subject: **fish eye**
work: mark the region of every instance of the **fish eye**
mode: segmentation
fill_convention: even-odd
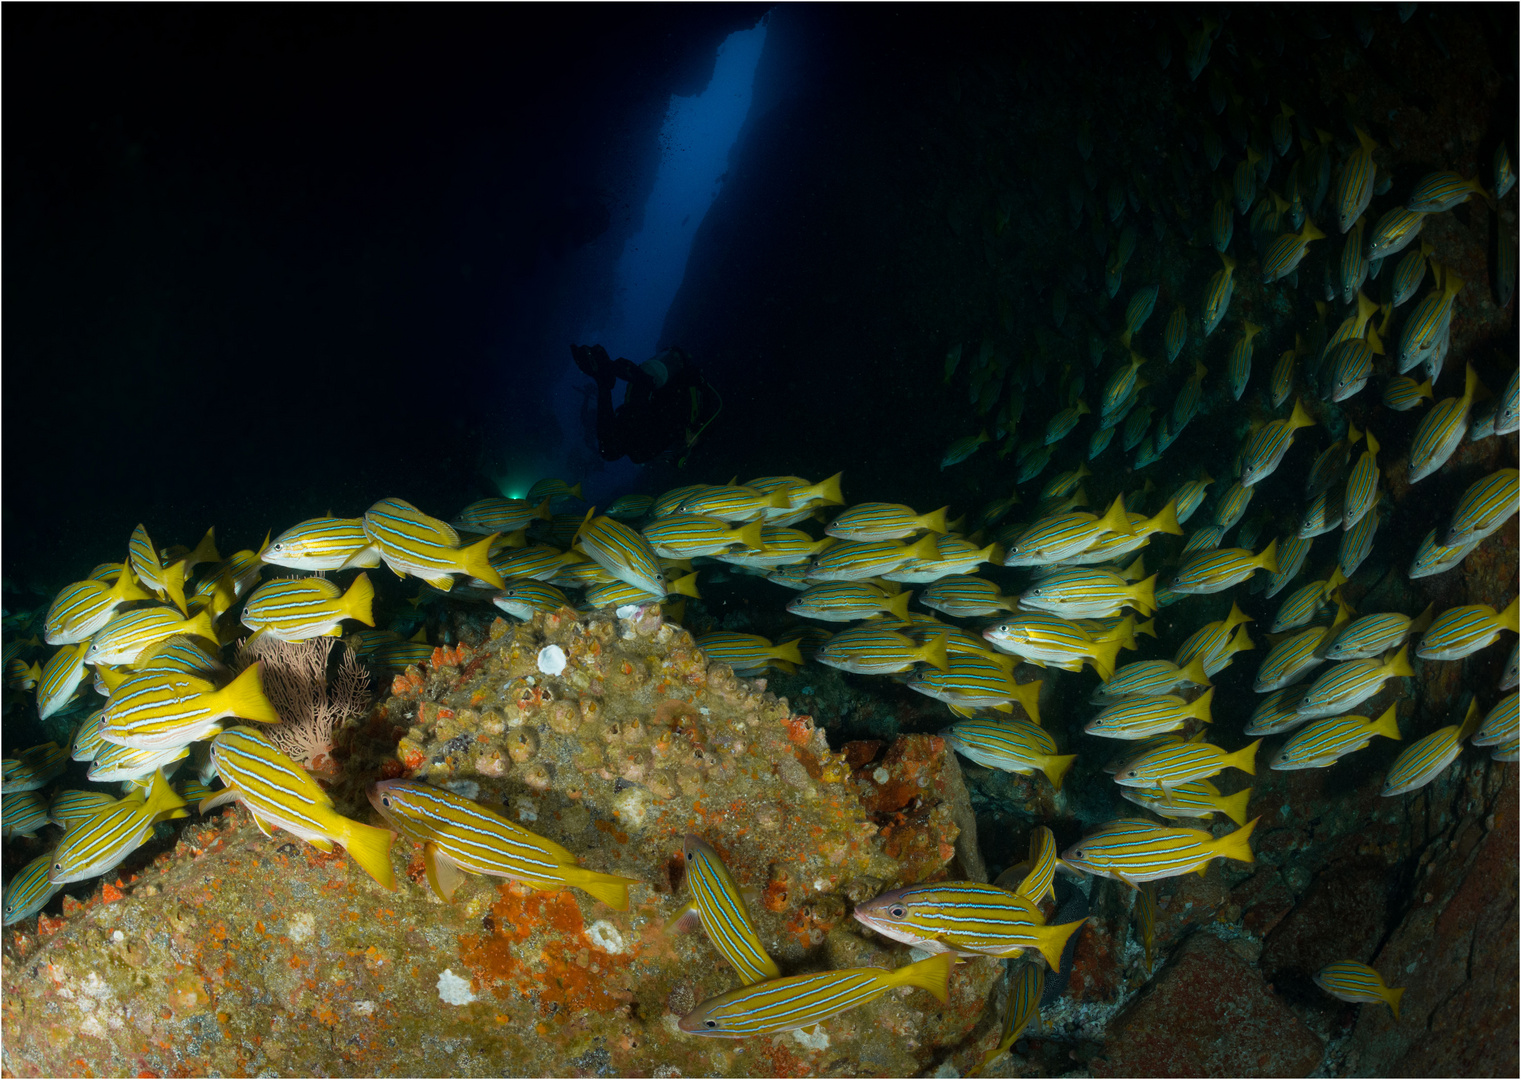
[[[61,861],[59,862],[55,862],[54,869],[58,870],[62,870],[62,865]]]
[[[388,807],[391,805],[389,797],[382,796],[381,804]]]
[[[906,909],[901,905],[895,905],[889,909],[888,914],[894,918],[902,918],[906,916]]]
[[[705,1026],[710,1029],[716,1028],[718,1025],[716,1021],[711,1019],[705,1020]]]

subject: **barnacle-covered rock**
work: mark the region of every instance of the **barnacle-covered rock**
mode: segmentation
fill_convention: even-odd
[[[684,900],[682,838],[690,830],[712,843],[747,890],[760,937],[786,973],[910,962],[907,948],[871,934],[849,916],[853,904],[887,887],[945,875],[979,875],[973,820],[955,760],[938,737],[918,734],[877,748],[867,763],[833,752],[809,716],[703,656],[688,633],[646,609],[627,619],[560,611],[514,627],[495,625],[485,643],[407,683],[353,735],[333,797],[346,814],[370,820],[364,787],[383,776],[406,776],[449,787],[572,850],[586,868],[635,878],[628,911],[615,911],[578,890],[543,892],[495,878],[470,877],[447,905],[428,890],[420,852],[402,839],[392,849],[401,887],[385,893],[339,851],[327,856],[281,832],[266,839],[238,808],[186,829],[178,847],[139,877],[37,934],[8,932],[4,947],[5,1066],[14,1074],[240,1073],[461,1074],[775,1075],[808,1072],[908,1075],[936,1066],[978,1026],[1000,965],[988,960],[958,966],[947,1007],[921,991],[898,992],[798,1036],[717,1041],[680,1033],[675,1020],[702,1000],[735,987],[737,978],[700,930],[671,936],[662,927]],[[551,644],[565,654],[559,675],[545,675],[535,660]]]

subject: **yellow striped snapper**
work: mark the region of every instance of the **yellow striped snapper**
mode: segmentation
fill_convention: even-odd
[[[1344,960],[1329,965],[1317,972],[1314,978],[1315,983],[1328,993],[1341,1000],[1356,1003],[1381,1003],[1387,1005],[1395,1020],[1399,1021],[1399,1005],[1405,988],[1388,988],[1378,973],[1370,967],[1356,961]]]
[[[1227,768],[1235,768],[1250,774],[1255,774],[1255,755],[1262,740],[1258,739],[1239,751],[1231,752],[1209,743],[1189,742],[1167,744],[1141,753],[1128,761],[1115,775],[1116,783],[1128,787],[1160,786],[1165,789],[1193,780],[1211,777]]]
[[[1172,500],[1176,505],[1175,514],[1177,521],[1180,525],[1186,523],[1203,502],[1208,487],[1215,482],[1207,472],[1201,472],[1199,480],[1185,482],[1173,495]]]
[[[1051,417],[1047,425],[1043,441],[1044,446],[1049,447],[1060,441],[1075,428],[1081,416],[1091,414],[1091,409],[1080,399],[1073,405],[1059,411]]]
[[[632,521],[640,520],[649,514],[654,502],[654,497],[645,495],[624,495],[616,499],[607,508],[607,515],[619,520]]]
[[[1234,215],[1229,203],[1224,197],[1215,200],[1210,217],[1210,229],[1212,242],[1217,253],[1224,253],[1228,250],[1233,233]]]
[[[1048,499],[1062,499],[1072,494],[1078,487],[1082,479],[1094,475],[1083,462],[1078,468],[1065,473],[1058,474],[1045,484],[1039,497],[1042,502]]]
[[[1209,282],[1201,316],[1204,338],[1208,337],[1219,324],[1228,310],[1233,288],[1233,275],[1236,264],[1234,259],[1222,253],[1220,257],[1223,265],[1222,269],[1216,272]]]
[[[1155,574],[1133,585],[1117,571],[1107,567],[1068,567],[1059,569],[1043,577],[1019,596],[1021,606],[1067,618],[1099,618],[1119,614],[1127,605],[1149,616],[1155,609]]]
[[[936,536],[940,558],[935,560],[912,560],[882,574],[884,580],[902,583],[923,583],[936,581],[949,575],[972,573],[985,563],[1001,564],[1004,554],[1003,548],[996,542],[979,548],[955,532]]]
[[[1518,470],[1511,468],[1498,470],[1477,481],[1466,490],[1453,512],[1443,540],[1444,545],[1449,546],[1489,536],[1517,512],[1521,489],[1518,485]]]
[[[1036,724],[1016,719],[1000,720],[963,719],[940,733],[950,748],[972,761],[989,768],[1026,775],[1042,771],[1056,790],[1060,790],[1063,777],[1077,758],[1076,754],[1058,755],[1055,740]]]
[[[1248,146],[1246,158],[1236,166],[1233,176],[1232,189],[1236,213],[1245,216],[1256,200],[1257,190],[1257,179],[1256,166],[1263,156],[1255,148]]]
[[[1515,746],[1521,733],[1517,731],[1521,716],[1518,712],[1518,695],[1513,692],[1500,700],[1485,717],[1470,741],[1473,745],[1484,747],[1492,746],[1497,748],[1495,760],[1514,760]],[[1509,748],[1513,757],[1506,759],[1497,755]]]
[[[462,872],[508,878],[547,892],[574,886],[617,910],[628,910],[628,885],[639,884],[636,879],[601,873],[579,866],[574,855],[553,841],[538,835],[460,795],[416,781],[391,780],[374,783],[369,790],[370,801],[388,822],[411,841],[422,845],[430,885],[439,897],[448,902],[463,879]]]
[[[1125,330],[1121,336],[1122,345],[1128,349],[1133,336],[1141,331],[1154,309],[1159,290],[1157,285],[1142,286],[1133,295],[1127,306],[1125,317]]]
[[[1341,233],[1345,234],[1366,209],[1373,193],[1376,169],[1373,158],[1374,142],[1364,131],[1354,128],[1359,145],[1344,162],[1338,179],[1334,196],[1334,203]]]
[[[1161,788],[1124,788],[1120,793],[1123,798],[1162,817],[1173,819],[1187,819],[1208,818],[1216,814],[1222,814],[1240,826],[1246,824],[1246,814],[1253,788],[1248,788],[1229,796],[1222,795],[1214,784],[1208,779],[1193,781],[1165,790]]]
[[[266,736],[252,728],[237,726],[224,731],[211,742],[211,758],[227,789],[199,803],[201,814],[230,801],[240,802],[266,837],[274,827],[284,829],[324,853],[331,853],[334,842],[340,844],[354,861],[378,883],[389,890],[396,886],[389,853],[394,834],[338,815],[330,798],[303,768],[280,751]]]
[[[381,643],[375,650],[372,657],[374,663],[394,669],[403,669],[412,665],[421,665],[427,662],[433,653],[433,647],[425,641],[419,640],[394,640]]]
[[[1343,533],[1338,552],[1339,569],[1348,577],[1352,575],[1371,552],[1375,535],[1380,522],[1380,514],[1376,504],[1359,522],[1351,526]]]
[[[1190,595],[1215,593],[1230,587],[1246,579],[1259,568],[1273,572],[1277,570],[1276,552],[1278,543],[1274,539],[1260,553],[1253,555],[1249,550],[1236,548],[1218,550],[1195,557],[1182,567],[1169,584],[1169,588],[1175,592]]]
[[[576,534],[575,542],[579,549],[620,581],[655,596],[664,596],[671,590],[649,541],[633,528],[606,516],[596,517],[589,511],[586,519]],[[758,544],[759,528],[753,534]]]
[[[1441,468],[1461,442],[1467,429],[1469,412],[1478,386],[1477,374],[1471,364],[1466,367],[1464,394],[1458,398],[1447,398],[1437,404],[1426,414],[1416,432],[1409,455],[1410,470],[1409,482],[1413,484]]]
[[[1143,819],[1121,819],[1102,826],[1062,855],[1063,862],[1085,873],[1117,879],[1138,889],[1143,882],[1178,876],[1204,869],[1214,858],[1227,858],[1246,863],[1255,862],[1248,840],[1259,818],[1216,840],[1207,830],[1161,826]]]
[[[1270,395],[1274,409],[1281,406],[1293,390],[1296,363],[1300,351],[1297,347],[1283,351],[1270,374]]]
[[[1378,305],[1363,294],[1358,292],[1356,300],[1357,308],[1355,314],[1348,316],[1328,338],[1320,353],[1322,364],[1336,345],[1344,341],[1363,337],[1367,331],[1370,320],[1380,309]]]
[[[713,945],[735,969],[745,986],[780,977],[780,970],[759,939],[740,888],[716,851],[696,835],[688,833],[684,840],[685,878],[691,898],[667,923],[667,930],[673,930],[695,919],[702,925]]]
[[[1376,331],[1370,325],[1366,337],[1349,339],[1339,342],[1327,352],[1324,362],[1326,372],[1324,383],[1328,397],[1333,402],[1341,402],[1353,396],[1363,388],[1372,372],[1374,355],[1383,355],[1384,349]]]
[[[1381,613],[1364,616],[1343,627],[1331,640],[1325,651],[1326,659],[1333,660],[1365,659],[1380,655],[1403,644],[1410,634],[1423,632],[1431,624],[1434,605],[1428,604],[1427,608],[1416,618],[1396,613]]]
[[[1049,463],[1053,450],[1050,445],[1030,445],[1027,452],[1022,452],[1016,460],[1016,484],[1022,484],[1039,475]]]
[[[994,884],[1008,890],[1038,906],[1045,899],[1055,900],[1054,876],[1059,862],[1058,851],[1053,833],[1048,827],[1038,826],[1031,833],[1029,841],[1029,857],[1023,862],[1007,869],[995,880]]]
[[[1362,438],[1362,432],[1354,425],[1349,423],[1346,437],[1338,440],[1320,454],[1312,466],[1306,482],[1306,496],[1313,496],[1327,490],[1335,483],[1350,460],[1352,447]]]
[[[989,441],[989,436],[985,430],[974,436],[964,437],[953,442],[947,449],[940,463],[941,470],[964,461],[977,451],[982,444]]]
[[[693,572],[668,583],[668,592],[664,594],[652,594],[638,586],[619,581],[587,588],[584,594],[584,608],[591,609],[655,603],[670,597],[681,595],[701,599],[697,586],[698,572]]]
[[[36,833],[50,822],[47,806],[39,795],[34,792],[19,792],[7,796],[4,800],[3,821],[0,825],[0,834],[7,838],[18,836],[35,839]]]
[[[1121,432],[1122,448],[1127,453],[1135,449],[1146,436],[1151,418],[1155,411],[1155,406],[1148,404],[1142,404],[1131,410],[1125,421]]]
[[[480,534],[509,534],[525,528],[535,520],[550,520],[552,496],[546,496],[536,504],[527,499],[491,497],[478,500],[466,506],[452,524],[456,531]],[[649,497],[631,496],[621,502]]]
[[[1365,218],[1359,217],[1351,229],[1347,232],[1338,266],[1338,282],[1343,303],[1349,303],[1359,292],[1369,275],[1369,260],[1364,251]]]
[[[1300,522],[1296,534],[1299,539],[1307,540],[1341,528],[1345,502],[1345,486],[1339,488],[1335,487],[1320,492],[1312,498]]]
[[[1414,674],[1408,662],[1407,647],[1403,647],[1387,662],[1370,659],[1342,662],[1318,677],[1296,706],[1297,714],[1311,719],[1345,712],[1377,693],[1388,679],[1396,677],[1410,677]]]
[[[769,511],[788,511],[792,509],[789,489],[779,487],[768,492],[744,485],[706,486],[683,497],[676,508],[676,513],[714,518],[731,522],[745,522],[760,519]]]
[[[1037,682],[1018,684],[1011,668],[986,655],[958,652],[948,657],[948,666],[942,670],[920,668],[907,682],[910,689],[945,703],[958,715],[970,715],[975,708],[986,707],[1002,712],[1010,712],[1016,700],[1033,716],[1037,715],[1036,708],[1041,684]]]
[[[510,551],[504,550],[490,555],[490,566],[505,580],[515,578],[547,580],[553,577],[565,567],[579,561],[580,557],[575,552],[563,551],[548,545],[541,544]]]
[[[5,686],[9,689],[21,691],[32,690],[42,678],[42,668],[37,662],[27,663],[23,658],[15,657],[7,661],[5,667]]]
[[[1406,248],[1419,234],[1425,218],[1425,212],[1395,206],[1381,215],[1367,242],[1367,259],[1385,258]]]
[[[537,481],[530,487],[526,495],[526,500],[536,505],[546,499],[556,503],[562,500],[582,500],[582,484],[569,485],[565,481],[554,478],[546,478]]]
[[[1293,274],[1307,254],[1309,244],[1316,240],[1325,239],[1325,234],[1307,217],[1300,232],[1280,234],[1270,243],[1262,259],[1263,283],[1271,283]]]
[[[1211,18],[1203,18],[1199,28],[1189,33],[1186,39],[1185,64],[1190,82],[1196,81],[1208,62],[1214,35],[1219,29],[1219,23]],[[1218,155],[1211,167],[1212,171],[1218,164]],[[1206,134],[1213,134],[1213,129],[1206,128]],[[1218,136],[1214,142],[1218,146]]]
[[[216,610],[225,611],[257,583],[263,568],[262,556],[269,547],[270,541],[268,533],[258,550],[245,549],[235,553],[197,584],[195,591],[196,597],[215,597],[213,618],[220,617]]]
[[[119,801],[108,793],[90,790],[62,790],[55,793],[48,805],[49,819],[67,831],[76,822],[89,818]]]
[[[808,564],[808,576],[821,581],[859,581],[898,568],[911,560],[936,561],[940,556],[935,533],[928,533],[914,542],[881,541],[876,542],[841,541],[813,557]]]
[[[1431,379],[1418,384],[1414,379],[1403,375],[1395,375],[1385,382],[1382,397],[1383,405],[1395,411],[1408,411],[1419,406],[1423,400],[1430,400],[1434,398]]]
[[[51,850],[29,861],[24,868],[15,874],[5,886],[3,902],[3,925],[12,925],[42,910],[62,886],[53,884],[49,879],[49,872],[54,860]]]
[[[1407,211],[1415,213],[1440,213],[1451,209],[1467,201],[1471,195],[1477,194],[1493,207],[1494,201],[1478,177],[1466,181],[1456,172],[1440,171],[1428,174],[1416,183],[1407,201]]]
[[[75,732],[71,745],[70,756],[72,760],[91,763],[102,748],[102,732],[104,709],[100,709],[90,715]]]
[[[1416,651],[1417,657],[1430,660],[1459,660],[1496,642],[1502,630],[1518,632],[1518,601],[1513,599],[1501,612],[1486,604],[1465,605],[1444,610],[1427,628]]]
[[[874,1001],[898,986],[912,986],[928,990],[943,1002],[948,1000],[949,974],[955,963],[955,956],[943,953],[892,971],[873,967],[853,968],[767,980],[707,1000],[677,1022],[683,1032],[716,1037],[739,1038],[811,1028],[825,1020]]]
[[[830,522],[824,531],[828,535],[843,539],[859,541],[874,541],[902,539],[923,531],[943,534],[948,531],[946,523],[946,506],[926,514],[918,514],[909,506],[878,502],[858,504],[848,508]]]
[[[346,592],[342,592],[336,583],[323,578],[311,577],[272,580],[261,585],[246,602],[241,619],[243,625],[255,631],[254,639],[266,634],[282,641],[300,641],[319,636],[341,637],[340,623],[345,619],[352,619],[374,627],[372,607],[375,590],[366,573],[360,572]]]
[[[698,493],[706,490],[710,485],[699,484],[684,486],[669,490],[656,498],[651,505],[649,515],[653,518],[667,517],[677,513],[685,500]],[[778,482],[772,489],[786,486],[780,481],[787,481],[795,478],[776,478]],[[757,486],[755,490],[765,490]]]
[[[1243,730],[1243,734],[1250,736],[1263,736],[1277,734],[1294,729],[1308,722],[1310,717],[1300,715],[1296,710],[1308,689],[1304,684],[1287,686],[1263,695]]]
[[[983,636],[999,650],[1042,665],[1047,664],[1071,670],[1079,670],[1084,660],[1090,664],[1105,682],[1113,675],[1117,655],[1122,643],[1118,635],[1099,642],[1078,624],[1044,612],[1024,612],[1014,619],[1006,620],[983,630]]]
[[[1233,631],[1238,627],[1255,620],[1241,611],[1234,601],[1226,619],[1206,624],[1188,638],[1175,654],[1174,663],[1182,668],[1196,658],[1201,659],[1207,673],[1215,658],[1227,652]]]
[[[1205,723],[1213,722],[1210,709],[1214,691],[1212,687],[1193,702],[1185,702],[1182,698],[1170,695],[1140,696],[1108,706],[1086,723],[1084,729],[1087,733],[1102,737],[1130,740],[1144,739],[1159,734],[1184,728],[1189,720],[1195,719]]]
[[[45,720],[66,707],[84,682],[86,674],[85,666],[89,661],[94,645],[90,638],[75,644],[62,646],[51,656],[42,670],[36,689],[35,700],[39,719]],[[172,613],[173,609],[163,608]]]
[[[177,636],[162,641],[143,654],[134,666],[128,669],[121,669],[124,681],[128,674],[157,673],[183,674],[212,681],[221,681],[229,675],[218,654],[208,650],[202,639],[185,636]]]
[[[1092,546],[1107,534],[1134,535],[1135,529],[1124,507],[1123,496],[1117,496],[1103,516],[1077,511],[1053,515],[1037,522],[1004,552],[1004,565],[1017,567],[1047,565],[1079,553]]]
[[[1254,691],[1264,693],[1297,683],[1312,670],[1325,662],[1324,648],[1350,619],[1351,609],[1340,603],[1336,619],[1330,627],[1314,627],[1289,635],[1276,643],[1260,665],[1254,684]]]
[[[970,617],[1018,610],[1017,599],[1002,595],[996,583],[974,576],[954,575],[941,578],[918,593],[918,601],[926,607],[954,617]]]
[[[1344,496],[1342,520],[1344,529],[1352,529],[1374,506],[1378,497],[1378,484],[1380,473],[1376,459],[1380,446],[1372,431],[1367,431],[1366,436],[1366,449],[1359,459],[1348,479]]]
[[[1294,734],[1280,749],[1270,763],[1270,768],[1281,771],[1328,767],[1347,754],[1366,748],[1376,734],[1397,741],[1401,740],[1395,706],[1391,705],[1377,719],[1371,719],[1365,716],[1346,716],[1330,717],[1315,721]]]
[[[1243,320],[1243,335],[1233,344],[1228,361],[1227,376],[1234,399],[1239,401],[1249,381],[1252,357],[1252,341],[1262,328],[1248,320]]]
[[[924,663],[941,670],[949,670],[946,640],[944,636],[935,636],[921,644],[894,629],[869,623],[834,634],[812,658],[822,664],[858,674],[890,674],[909,670],[917,663]]]
[[[1008,995],[997,1045],[986,1053],[980,1063],[967,1073],[968,1077],[978,1075],[989,1065],[1011,1049],[1028,1028],[1039,1023],[1039,1006],[1044,986],[1044,971],[1037,964],[1027,963],[1020,966],[1010,978]]]
[[[1414,368],[1433,353],[1447,336],[1453,311],[1455,297],[1466,283],[1449,267],[1441,267],[1433,262],[1434,289],[1423,298],[1407,319],[1401,332],[1397,355],[1397,370],[1402,374]],[[1437,372],[1432,370],[1432,379],[1436,378]]]
[[[1270,421],[1248,439],[1242,458],[1242,487],[1251,487],[1275,471],[1292,443],[1294,431],[1315,425],[1315,421],[1304,411],[1300,403],[1296,401],[1291,416],[1286,419]]]
[[[1470,701],[1465,718],[1461,724],[1445,726],[1425,736],[1409,746],[1397,757],[1386,777],[1384,788],[1380,794],[1384,797],[1392,797],[1424,787],[1449,767],[1461,754],[1463,742],[1477,731],[1480,723],[1477,699]]]
[[[48,873],[48,881],[54,885],[63,885],[104,874],[122,862],[145,841],[158,814],[187,805],[170,786],[161,772],[155,772],[145,796],[129,796],[91,816],[74,823],[54,850]]]
[[[263,692],[262,662],[257,662],[220,690],[212,682],[187,675],[149,673],[131,676],[118,689],[102,714],[101,738],[105,741],[141,750],[162,750],[213,737],[221,731],[220,720],[230,716],[274,725],[282,719]]]
[[[44,625],[44,640],[51,645],[75,644],[90,637],[107,623],[122,604],[151,598],[151,593],[139,587],[132,571],[123,569],[112,584],[92,579],[71,584],[57,594],[48,611]]]
[[[1272,598],[1297,577],[1303,567],[1312,543],[1310,539],[1300,537],[1296,534],[1279,538],[1278,559],[1278,570],[1270,576],[1263,594],[1265,598]]]
[[[831,546],[835,542],[830,537],[815,541],[807,532],[783,526],[766,524],[761,527],[759,550],[746,549],[715,553],[713,557],[724,562],[743,567],[771,569],[781,566],[802,562]]]
[[[799,616],[833,622],[849,622],[867,618],[880,613],[886,613],[901,619],[907,617],[907,605],[912,597],[907,591],[893,594],[867,581],[836,581],[810,586],[786,605],[786,610]]]
[[[1256,489],[1237,481],[1222,494],[1215,510],[1214,523],[1225,529],[1233,528],[1245,514]]]
[[[1049,926],[1032,898],[997,886],[971,881],[948,881],[907,886],[887,892],[855,906],[853,914],[857,921],[887,937],[927,951],[969,957],[982,956],[1017,957],[1030,948],[1038,952],[1053,971],[1059,970],[1066,942],[1087,920]]]
[[[1521,426],[1521,369],[1513,369],[1510,377],[1500,395],[1495,417],[1495,435],[1503,435],[1516,432]]]
[[[1117,562],[1144,547],[1152,536],[1159,534],[1182,535],[1183,530],[1177,521],[1175,504],[1171,501],[1151,519],[1135,513],[1128,514],[1132,532],[1128,535],[1118,532],[1105,534],[1095,543],[1077,553],[1065,556],[1059,562],[1065,565],[1086,565]]]
[[[1211,685],[1201,656],[1194,656],[1183,668],[1168,660],[1153,660],[1132,662],[1117,669],[1111,678],[1101,683],[1094,691],[1093,699],[1164,695],[1182,687]]]
[[[104,741],[87,771],[87,779],[100,782],[132,781],[151,776],[156,770],[167,769],[172,773],[177,762],[189,757],[188,747],[183,746],[152,750],[140,750]]]
[[[1506,141],[1501,141],[1496,148],[1493,160],[1493,198],[1497,200],[1502,199],[1515,186],[1517,178],[1510,161]]]
[[[172,603],[183,614],[187,613],[184,585],[187,569],[184,559],[166,568],[161,563],[159,554],[147,533],[144,525],[140,523],[134,531],[129,541],[129,564],[144,587]]]
[[[1419,546],[1408,572],[1408,577],[1412,580],[1444,573],[1456,567],[1481,543],[1483,538],[1475,538],[1456,545],[1448,546],[1438,543],[1437,530],[1433,529],[1428,533]]]
[[[771,665],[801,665],[803,661],[796,641],[773,645],[767,638],[757,635],[729,632],[713,632],[696,638],[696,645],[712,659],[728,664],[736,674],[748,676],[761,674]]]
[[[400,577],[414,576],[447,593],[453,586],[453,574],[467,574],[500,590],[506,582],[489,561],[489,552],[497,536],[490,535],[471,545],[461,547],[458,535],[447,523],[424,514],[411,504],[398,498],[387,498],[376,503],[364,514],[364,528],[369,541],[378,549],[387,566]]]
[[[1181,352],[1187,340],[1187,319],[1185,307],[1181,303],[1176,305],[1164,329],[1164,346],[1169,364],[1173,362]]]
[[[762,523],[758,520],[732,524],[724,519],[687,513],[680,513],[657,519],[644,526],[643,535],[656,555],[671,558],[688,558],[729,552],[736,549],[761,550],[764,545]]]
[[[492,598],[493,604],[501,610],[519,619],[531,619],[536,611],[556,611],[570,604],[569,598],[558,588],[547,582],[530,579],[514,579],[506,582],[506,588]]]
[[[1435,249],[1430,243],[1423,241],[1418,247],[1407,251],[1396,265],[1390,288],[1390,302],[1392,307],[1398,307],[1414,296],[1424,279],[1426,271],[1426,261]]]
[[[261,552],[260,557],[266,563],[299,570],[320,571],[379,566],[381,561],[380,553],[367,536],[363,519],[320,517],[302,522],[281,534]]]

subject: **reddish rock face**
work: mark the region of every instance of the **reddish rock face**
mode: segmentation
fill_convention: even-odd
[[[1255,968],[1243,961],[1228,945],[1208,933],[1195,933],[1178,949],[1151,989],[1111,1023],[1103,1054],[1089,1063],[1094,1076],[1306,1076],[1321,1062],[1322,1043],[1269,988]]]

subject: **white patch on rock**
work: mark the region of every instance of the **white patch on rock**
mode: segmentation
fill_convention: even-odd
[[[605,920],[598,920],[586,929],[585,933],[588,939],[600,950],[609,954],[621,954],[625,948],[625,943],[620,931],[610,922]]]
[[[827,1049],[830,1044],[830,1039],[822,1026],[816,1026],[813,1032],[809,1033],[801,1029],[792,1030],[793,1039],[806,1048],[817,1051]]]
[[[558,676],[564,671],[567,662],[566,655],[563,649],[556,645],[550,645],[543,648],[538,654],[537,663],[538,670],[545,675]]]
[[[112,941],[119,944],[125,941],[125,934],[120,930],[115,930],[112,934]]]
[[[460,779],[447,782],[442,786],[456,794],[473,801],[479,795],[480,787],[477,782],[467,779]]]
[[[640,605],[634,604],[627,604],[619,607],[615,609],[615,614],[618,619],[628,619],[634,616],[640,610]]]
[[[452,973],[451,969],[446,969],[438,975],[437,988],[440,998],[446,1003],[458,1006],[465,1005],[475,1001],[477,996],[472,992],[470,980],[462,978]]]
[[[951,1062],[947,1061],[941,1064],[935,1071],[929,1074],[930,1077],[939,1078],[958,1078],[962,1075]]]
[[[360,1016],[368,1016],[373,1014],[376,1009],[376,1002],[369,1000],[360,1000],[352,1003],[351,1008],[353,1013]]]
[[[104,1027],[96,1017],[92,1016],[87,1016],[79,1026],[78,1030],[82,1034],[100,1038],[106,1037],[106,1031]]]
[[[538,819],[537,805],[531,798],[521,797],[517,801],[517,813],[520,821],[532,822]]]
[[[292,916],[287,922],[287,933],[293,943],[299,944],[308,940],[313,936],[316,926],[314,917],[310,913],[300,912]]]
[[[647,816],[650,800],[650,794],[642,787],[632,786],[615,796],[613,805],[621,822],[634,826],[640,826]]]
[[[113,993],[108,983],[97,973],[92,971],[82,980],[81,987],[83,993],[94,999],[101,1000],[110,997]]]
[[[872,774],[873,780],[879,785],[886,784],[890,777],[890,773],[883,767],[878,767]]]

